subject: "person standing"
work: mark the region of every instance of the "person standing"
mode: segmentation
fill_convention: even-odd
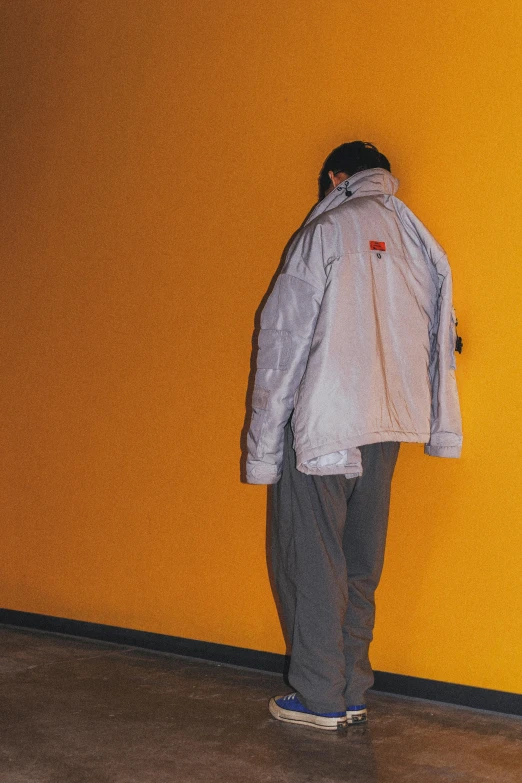
[[[271,561],[291,652],[289,680],[295,692],[270,699],[269,710],[276,719],[327,730],[367,721],[365,694],[375,681],[368,654],[375,621],[375,593],[383,566],[392,479],[401,442],[422,442],[426,455],[457,458],[462,454],[462,426],[456,379],[455,349],[462,349],[452,299],[452,276],[446,253],[411,210],[395,196],[399,184],[386,157],[368,142],[354,141],[337,146],[326,159],[319,177],[320,199],[290,243],[282,267],[261,314],[250,425],[247,436],[246,482],[272,485],[270,497],[272,516]]]

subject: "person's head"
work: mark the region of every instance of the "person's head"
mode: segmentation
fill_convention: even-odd
[[[370,142],[355,141],[345,143],[336,148],[329,154],[324,163],[319,176],[319,198],[321,199],[342,181],[352,176],[359,171],[374,168],[382,168],[391,172],[390,164],[387,158]]]

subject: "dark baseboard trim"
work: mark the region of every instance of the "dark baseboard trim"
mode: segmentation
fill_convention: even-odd
[[[7,609],[0,609],[0,624],[21,628],[44,631],[179,655],[280,674],[286,673],[288,660],[285,655],[266,652],[155,633]],[[376,671],[374,690],[386,693],[430,700],[478,709],[522,716],[522,694],[480,688],[384,672]]]
[[[0,609],[0,625],[9,625],[21,628],[45,631],[156,651],[196,658],[270,672],[283,673],[286,656],[278,654],[195,640],[150,632],[38,614],[7,609]]]
[[[511,715],[522,716],[522,694],[475,687],[384,672],[376,671],[375,676],[374,690],[386,693],[413,697],[477,709],[498,712]]]

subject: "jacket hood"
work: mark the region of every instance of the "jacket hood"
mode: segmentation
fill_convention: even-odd
[[[399,188],[399,181],[384,168],[373,168],[358,172],[341,183],[315,206],[305,221],[305,225],[322,213],[339,206],[348,200],[357,197],[382,195],[394,195]]]

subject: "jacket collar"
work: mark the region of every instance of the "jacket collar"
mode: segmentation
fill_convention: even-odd
[[[347,201],[357,197],[383,195],[394,195],[399,187],[399,181],[385,169],[379,168],[374,168],[358,172],[343,182],[321,200],[312,210],[305,222],[305,225],[319,215],[336,207]]]

